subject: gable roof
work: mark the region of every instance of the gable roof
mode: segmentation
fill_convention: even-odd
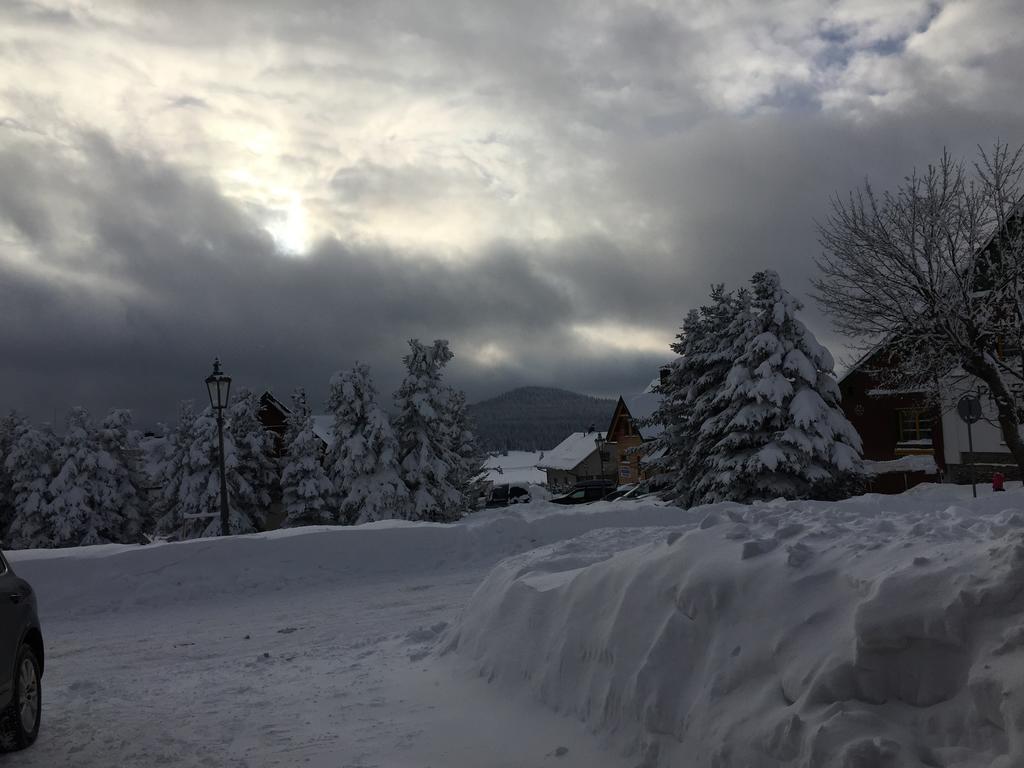
[[[576,432],[567,437],[555,448],[545,453],[543,461],[537,465],[538,469],[572,470],[598,449],[595,441],[601,433],[595,432]]]
[[[619,401],[635,422],[635,427],[643,440],[653,439],[664,433],[664,425],[659,424],[641,425],[640,422],[649,418],[656,412],[662,402],[662,395],[655,390],[660,383],[660,377],[654,379],[641,394],[620,397]],[[613,414],[612,421],[609,427],[609,435],[612,431],[619,413],[619,405]]]

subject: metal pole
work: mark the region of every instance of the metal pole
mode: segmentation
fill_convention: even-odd
[[[229,515],[228,492],[226,479],[224,442],[223,429],[224,420],[223,415],[223,409],[217,409],[217,418],[219,445],[220,496],[221,536],[229,536]]]
[[[972,493],[974,498],[977,498],[975,459],[973,448],[972,429],[972,425],[970,421],[967,424],[969,447],[969,454],[971,458],[970,465],[971,469],[970,470],[972,485]]]

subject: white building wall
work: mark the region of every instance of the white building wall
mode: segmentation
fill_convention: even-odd
[[[997,410],[994,402],[987,394],[987,389],[979,379],[970,376],[959,370],[953,372],[939,383],[942,396],[942,431],[944,443],[944,457],[947,464],[963,464],[961,454],[969,452],[968,427],[960,417],[956,409],[957,403],[962,396],[969,393],[977,395],[980,386],[983,393],[980,399],[982,404],[983,419],[972,426],[973,449],[975,453],[1006,453],[1008,462],[1013,463],[1001,433],[997,418]]]

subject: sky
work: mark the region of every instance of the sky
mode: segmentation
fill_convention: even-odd
[[[385,401],[398,385],[407,339],[448,338],[456,355],[446,375],[474,401],[522,385],[557,386],[608,397],[639,391],[654,377],[687,310],[702,303],[712,283],[741,284],[756,270],[773,267],[806,306],[806,323],[842,360],[844,344],[808,296],[818,246],[816,224],[828,214],[829,199],[869,180],[883,190],[948,150],[967,159],[996,140],[1023,143],[1024,4],[1016,0],[930,2],[879,0],[572,2],[521,0],[161,2],[5,0],[0,11],[0,407],[59,421],[70,406],[134,408],[140,425],[171,419],[181,398],[205,402],[204,379],[216,354],[237,383],[285,397],[298,385],[322,403],[331,373],[360,361],[371,365]]]

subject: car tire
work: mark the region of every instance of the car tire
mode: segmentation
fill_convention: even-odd
[[[26,748],[35,742],[39,731],[41,716],[41,680],[39,663],[32,649],[27,645],[22,645],[19,650],[15,672],[15,688],[13,697],[7,708],[0,713],[0,752],[9,752]]]

